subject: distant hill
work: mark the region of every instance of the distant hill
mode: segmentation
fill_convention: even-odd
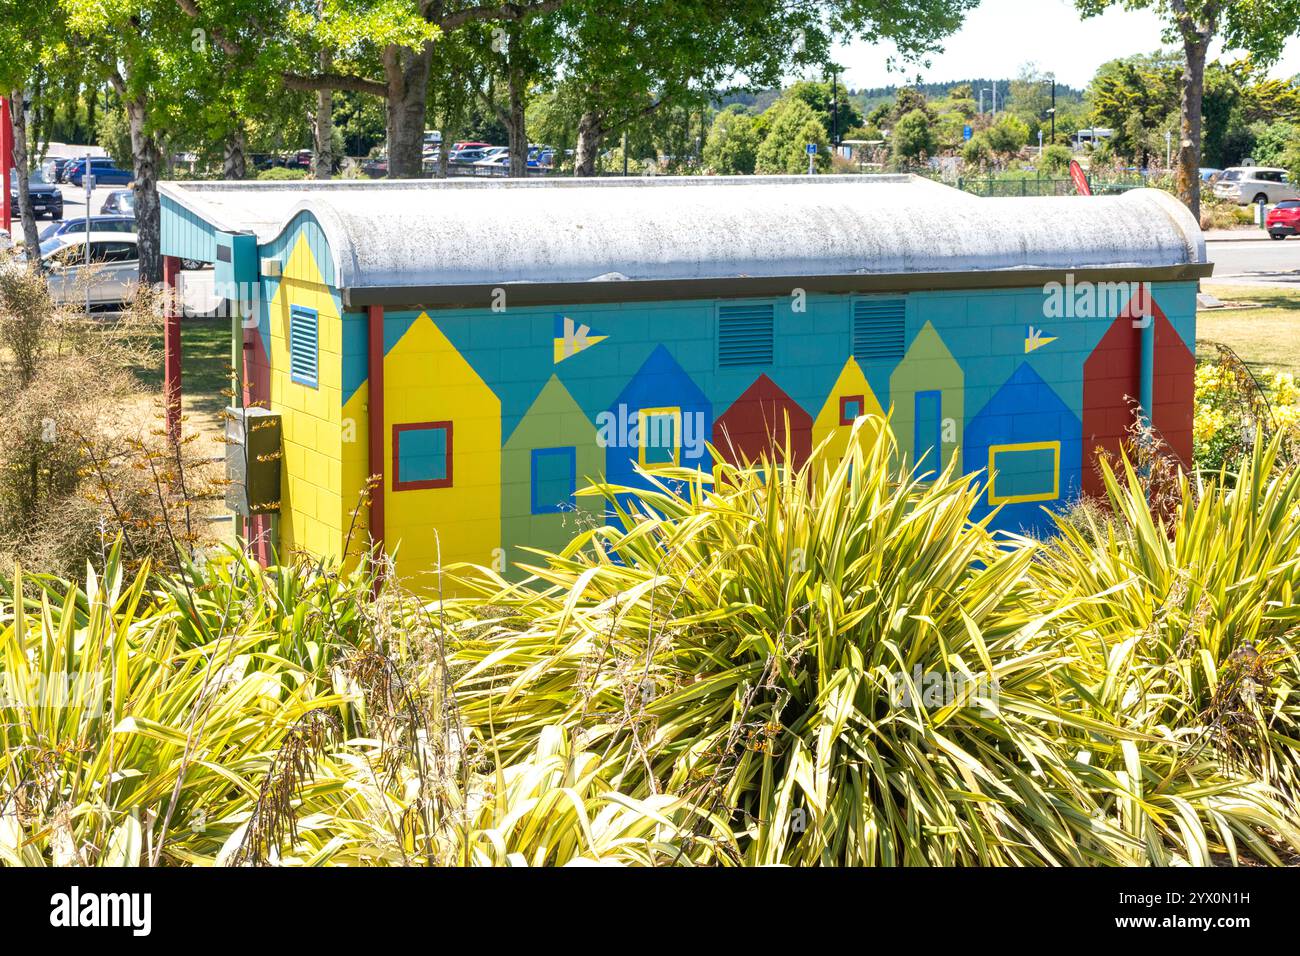
[[[980,89],[992,89],[996,81],[999,107],[1009,95],[1012,78],[1001,78],[995,81],[989,78],[968,79],[916,84],[902,83],[888,86],[847,90],[847,95],[865,114],[881,103],[893,101],[899,87],[915,85],[929,100],[945,99],[951,89],[967,83],[974,92],[974,98],[978,99]],[[715,104],[720,109],[735,103],[741,104],[755,112],[761,112],[766,109],[779,97],[781,90],[774,89],[756,92],[733,92],[720,97]],[[1058,82],[1055,93],[1059,104],[1083,103],[1084,91]]]

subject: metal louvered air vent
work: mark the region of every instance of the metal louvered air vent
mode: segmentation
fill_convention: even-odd
[[[314,388],[318,387],[318,316],[314,310],[292,306],[290,316],[289,342],[291,379],[295,382]]]
[[[774,355],[774,306],[770,304],[756,305],[736,305],[720,306],[718,312],[718,366],[723,368],[730,367],[759,366],[772,364]]]
[[[878,299],[858,299],[853,305],[852,347],[854,356],[859,362],[881,360],[901,360],[904,354],[905,322],[905,298]]]

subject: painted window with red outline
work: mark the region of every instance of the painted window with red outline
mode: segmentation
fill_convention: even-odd
[[[853,395],[851,396],[841,396],[839,400],[840,414],[840,425],[852,425],[857,419],[865,414],[865,401],[863,395]]]
[[[453,485],[453,423],[449,421],[431,422],[393,425],[393,491],[447,488]]]

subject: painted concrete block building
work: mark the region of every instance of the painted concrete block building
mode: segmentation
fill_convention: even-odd
[[[822,441],[841,454],[858,417],[889,413],[902,450],[924,472],[949,464],[994,474],[979,508],[1008,530],[1042,530],[1049,509],[1095,487],[1095,452],[1117,449],[1138,400],[1179,455],[1190,458],[1197,278],[1210,274],[1200,229],[1176,199],[1152,189],[1099,198],[990,199],[907,176],[471,182],[164,183],[162,249],[171,264],[182,257],[215,263],[216,286],[243,320],[235,324],[244,403],[266,406],[283,416],[283,474],[277,547],[339,556],[367,476],[379,478],[365,521],[410,580],[453,560],[505,567],[527,546],[557,548],[599,513],[574,491],[593,478],[642,487],[644,470],[668,464],[711,469],[711,446],[735,461],[786,440],[799,461]],[[256,517],[249,534],[265,541],[270,524]]]

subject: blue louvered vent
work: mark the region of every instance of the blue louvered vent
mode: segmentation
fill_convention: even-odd
[[[289,343],[291,380],[313,388],[318,388],[318,316],[316,311],[297,306],[292,306],[290,316]]]
[[[872,298],[855,300],[853,308],[853,322],[852,339],[853,355],[859,362],[882,360],[901,360],[904,354],[905,322],[905,298]]]
[[[770,304],[756,305],[736,305],[720,306],[718,313],[718,367],[736,367],[770,365],[774,360],[774,307]]]

